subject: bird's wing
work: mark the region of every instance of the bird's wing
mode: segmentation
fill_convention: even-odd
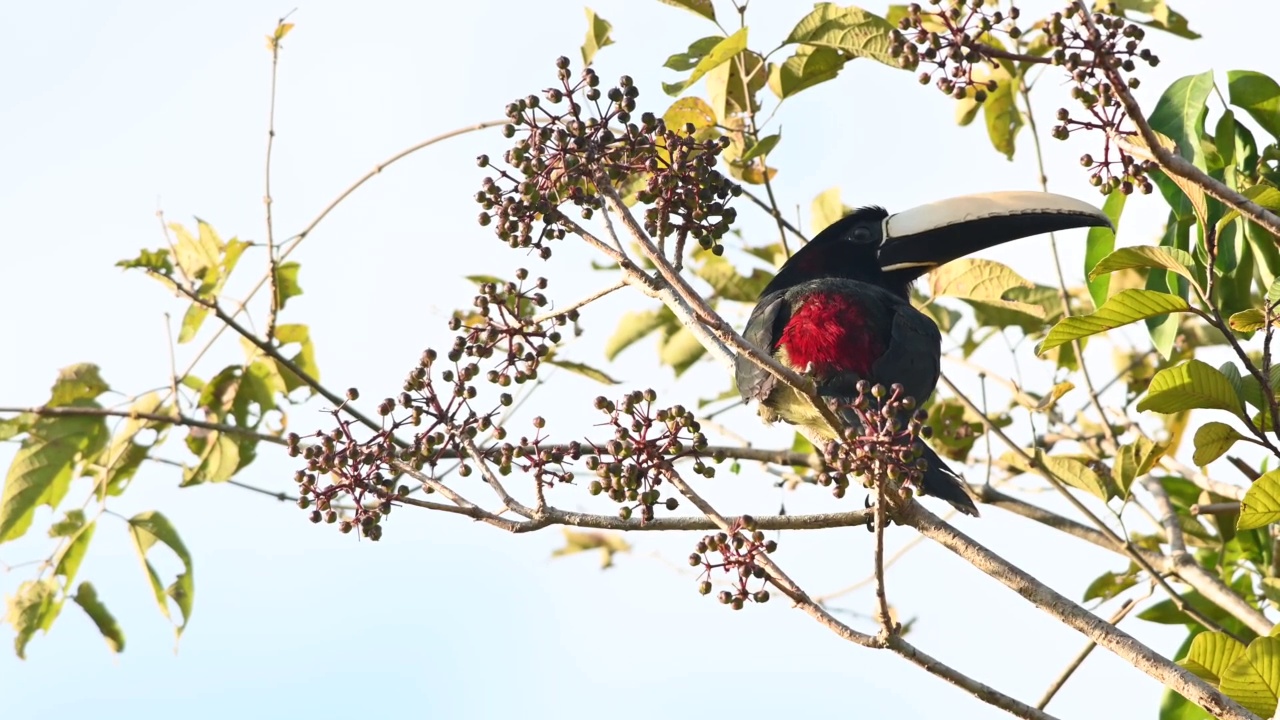
[[[892,330],[886,352],[873,364],[874,380],[884,384],[901,383],[906,393],[922,405],[933,392],[940,376],[940,355],[941,333],[933,321],[906,302],[899,301],[892,322]]]
[[[772,298],[763,298],[753,311],[744,331],[744,339],[767,354],[772,354],[774,346],[790,316],[790,309],[783,292]],[[744,399],[762,402],[768,397],[776,382],[776,378],[768,371],[744,356],[739,355],[736,360],[736,379],[739,392]]]

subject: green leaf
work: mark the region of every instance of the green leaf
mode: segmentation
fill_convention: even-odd
[[[695,334],[685,327],[678,325],[676,330],[665,337],[659,351],[659,358],[662,364],[669,365],[675,370],[675,374],[679,376],[695,362],[705,354],[705,348]]]
[[[180,487],[186,487],[207,482],[222,482],[231,478],[241,465],[240,446],[234,437],[226,433],[218,431],[209,431],[205,439],[196,466],[183,466],[183,479]]]
[[[49,529],[48,535],[52,538],[73,536],[83,528],[85,524],[85,512],[81,509],[77,508],[67,511],[62,519],[52,524]]]
[[[1195,448],[1193,462],[1198,466],[1205,466],[1216,460],[1229,450],[1236,442],[1244,438],[1234,427],[1217,421],[1207,423],[1199,428],[1194,437],[1194,444]]]
[[[1203,114],[1208,96],[1214,88],[1213,71],[1207,71],[1201,74],[1183,77],[1171,84],[1161,97],[1149,117],[1151,127],[1175,141],[1180,154],[1201,169],[1207,168],[1204,152],[1200,141],[1203,136]],[[1177,178],[1169,177],[1176,182]]]
[[[1193,268],[1196,260],[1187,252],[1173,247],[1151,246],[1133,246],[1119,249],[1100,260],[1089,275],[1091,279],[1101,275],[1132,268],[1162,269],[1173,272],[1195,283],[1196,279]]]
[[[1224,632],[1207,632],[1196,635],[1186,655],[1176,661],[1182,666],[1211,684],[1217,685],[1227,669],[1246,652],[1246,647],[1238,640]]]
[[[1064,318],[1053,327],[1037,349],[1038,354],[1043,355],[1046,351],[1074,340],[1105,332],[1147,318],[1165,315],[1169,313],[1190,311],[1189,303],[1177,296],[1148,290],[1130,289],[1121,292],[1110,298],[1096,312],[1089,315],[1068,317]]]
[[[313,380],[319,383],[320,379],[318,367],[316,363],[314,347],[310,338],[308,327],[304,324],[283,324],[276,327],[276,338],[282,348],[294,344],[299,345],[299,350],[290,360]],[[300,387],[309,387],[305,381],[294,373],[288,368],[281,364],[277,367],[284,380],[289,393]]]
[[[209,311],[208,307],[196,302],[192,302],[185,313],[177,340],[178,344],[183,344],[195,338],[208,315]]]
[[[119,495],[149,455],[151,448],[162,442],[169,429],[169,424],[135,416],[131,416],[120,426],[107,447],[85,469],[85,474],[97,478],[97,492],[101,497]],[[137,399],[130,407],[130,413],[166,414],[167,410],[161,406],[161,396],[153,391]],[[154,430],[157,434],[150,444],[143,444],[136,441],[138,435],[144,430]]]
[[[776,133],[762,138],[748,149],[739,160],[745,163],[757,158],[764,158],[771,152],[780,140],[780,133]]]
[[[680,53],[669,56],[663,67],[680,72],[692,70],[723,38],[719,36],[708,36],[700,39],[691,44],[686,53]]]
[[[1045,326],[1057,321],[1063,314],[1060,290],[1055,287],[1037,285],[1031,288],[1013,287],[1006,291],[998,303],[983,300],[965,299],[966,303],[974,308],[974,321],[980,326],[995,328],[1018,327],[1027,335],[1044,331]]]
[[[191,555],[168,519],[157,511],[147,511],[136,515],[128,520],[128,528],[136,549],[145,567],[154,595],[162,614],[172,621],[169,599],[173,599],[181,615],[181,622],[175,622],[176,637],[180,637],[189,620],[194,598],[194,581]],[[169,586],[165,587],[150,560],[149,552],[157,542],[169,547],[182,563],[184,569]]]
[[[123,632],[118,623],[98,597],[96,590],[91,583],[82,582],[72,600],[81,607],[95,624],[112,652],[118,653],[123,651],[125,644]]]
[[[115,266],[127,269],[141,269],[153,272],[168,277],[172,275],[174,267],[170,259],[170,255],[168,249],[158,249],[153,251],[143,249],[137,258],[118,261]]]
[[[1107,484],[1101,476],[1081,460],[1074,458],[1047,456],[1042,449],[1036,449],[1036,461],[1064,483],[1070,486],[1090,493],[1105,502],[1112,496]]]
[[[663,89],[668,95],[677,96],[700,79],[708,72],[728,61],[739,53],[746,49],[747,39],[747,28],[743,27],[732,35],[723,39],[704,57],[697,64],[688,78],[683,81],[672,84],[663,83]]]
[[[29,413],[21,413],[11,418],[5,419],[0,419],[0,442],[11,440],[19,435],[26,434],[34,425],[38,418],[35,414]]]
[[[93,400],[110,389],[108,385],[101,377],[99,367],[90,363],[81,363],[61,369],[51,391],[51,398],[47,404],[53,406],[62,406],[79,404],[83,401]]]
[[[997,82],[996,89],[988,94],[982,108],[989,138],[994,148],[1009,160],[1013,160],[1015,149],[1015,139],[1023,123],[1022,116],[1016,104],[1016,90],[1017,80],[998,64],[990,79]]]
[[[684,8],[690,11],[714,22],[716,18],[712,0],[659,0],[665,4]]]
[[[1260,637],[1252,641],[1245,652],[1222,672],[1220,690],[1252,712],[1270,719],[1276,712],[1277,696],[1280,691],[1280,638]]]
[[[1252,483],[1241,502],[1241,510],[1237,526],[1238,531],[1264,527],[1280,520],[1280,470],[1273,470],[1262,475]]]
[[[771,64],[768,83],[770,88],[779,99],[786,99],[821,83],[834,79],[844,67],[846,60],[837,50],[828,47],[801,45],[791,57],[779,64]]]
[[[303,294],[298,278],[300,270],[300,264],[296,262],[286,262],[276,266],[276,284],[278,309],[283,309],[286,305],[288,300]]]
[[[1096,599],[1108,600],[1117,596],[1137,583],[1140,570],[1137,565],[1132,564],[1125,572],[1105,572],[1090,583],[1084,594],[1084,601]]]
[[[863,57],[873,59],[895,68],[899,67],[897,60],[890,55],[891,36],[894,28],[883,18],[853,6],[843,8],[832,3],[817,3],[813,11],[800,20],[783,44],[797,43],[839,50],[853,57]]]
[[[1241,191],[1243,195],[1257,204],[1269,210],[1280,211],[1280,189],[1265,181]],[[1233,208],[1227,211],[1217,224],[1217,230],[1220,236],[1225,232],[1226,227],[1240,216],[1239,211]]]
[[[1106,227],[1090,227],[1086,240],[1085,272],[1088,279],[1088,289],[1095,308],[1101,307],[1110,295],[1110,278],[1095,278],[1093,272],[1099,262],[1113,252],[1115,245],[1115,237],[1128,195],[1114,191],[1108,194],[1102,209],[1116,230]]]
[[[1120,17],[1128,17],[1134,23],[1155,28],[1186,39],[1198,39],[1201,35],[1189,29],[1187,18],[1169,8],[1165,0],[1095,0],[1094,11],[1111,12],[1113,6]],[[1149,19],[1133,18],[1126,15],[1125,10],[1138,12],[1147,15]]]
[[[1228,95],[1230,103],[1246,111],[1262,128],[1276,139],[1280,141],[1280,85],[1270,77],[1258,72],[1243,70],[1227,71],[1228,85]]]
[[[604,355],[606,359],[611,361],[621,352],[639,340],[662,327],[675,323],[675,319],[669,310],[662,308],[657,310],[645,311],[631,311],[623,314],[613,335],[605,342]]]
[[[586,37],[581,49],[584,65],[590,65],[599,50],[614,43],[610,33],[612,26],[609,22],[599,16],[590,8],[584,8],[587,21]]]
[[[13,457],[0,498],[0,543],[21,537],[29,528],[36,508],[42,506],[56,508],[69,488],[74,463],[101,448],[107,434],[105,418],[84,416],[64,416],[60,417],[43,417],[38,420]],[[96,405],[81,400],[78,404]]]
[[[1178,624],[1192,626],[1198,626],[1198,622],[1177,607],[1172,599],[1161,601],[1150,606],[1139,613],[1137,617],[1145,621],[1161,624]],[[1182,592],[1182,599],[1188,605],[1212,620],[1224,616],[1225,612],[1209,601],[1196,591]]]
[[[815,234],[854,211],[851,207],[844,205],[840,198],[840,191],[838,187],[832,187],[818,194],[811,203],[811,230]]]
[[[6,597],[6,613],[5,620],[15,631],[14,645],[17,656],[21,659],[25,659],[25,647],[38,629],[47,632],[58,612],[60,606],[56,598],[58,587],[56,581],[50,577],[41,579],[24,581],[20,584],[16,593]]]
[[[606,385],[615,385],[620,382],[603,371],[583,363],[575,362],[554,358],[544,359],[545,362],[583,376]]]
[[[92,522],[79,529],[72,540],[61,548],[54,562],[55,569],[54,574],[63,578],[64,586],[69,589],[75,578],[86,554],[96,530],[96,522]]]
[[[1146,396],[1136,405],[1139,411],[1149,410],[1167,414],[1193,409],[1221,409],[1240,415],[1243,411],[1240,399],[1226,376],[1219,370],[1201,361],[1193,359],[1185,363],[1162,370],[1153,377]]]
[[[1124,444],[1116,455],[1112,479],[1122,498],[1128,498],[1133,480],[1149,473],[1159,459],[1168,449],[1168,445],[1155,443],[1145,437],[1140,436],[1132,442]]]
[[[718,296],[727,300],[753,303],[757,301],[762,291],[773,278],[773,274],[757,268],[753,270],[750,276],[742,276],[730,261],[721,256],[710,256],[696,269],[696,274],[713,288]]]

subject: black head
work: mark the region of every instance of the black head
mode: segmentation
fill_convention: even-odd
[[[807,281],[826,278],[839,278],[878,283],[883,275],[878,257],[879,251],[884,239],[885,223],[890,214],[878,205],[859,208],[828,226],[809,242],[798,250],[781,268],[763,292],[762,296],[785,290]]]

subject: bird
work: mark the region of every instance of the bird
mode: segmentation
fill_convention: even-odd
[[[1092,205],[1070,197],[1045,192],[1009,191],[952,197],[891,215],[881,206],[861,207],[831,224],[789,258],[762,291],[743,332],[744,340],[813,381],[817,394],[831,405],[843,423],[858,423],[846,406],[858,393],[858,381],[886,386],[898,385],[921,406],[930,398],[940,377],[941,334],[935,322],[910,304],[910,285],[931,270],[963,256],[1019,238],[1080,227],[1113,227],[1109,217]],[[735,366],[737,387],[744,400],[758,402],[758,414],[766,424],[781,420],[800,427],[809,438],[825,442],[838,438],[839,432],[813,404],[748,356],[738,355]],[[963,479],[925,444],[922,456],[926,466],[919,484],[921,493],[946,501],[963,514],[980,515]]]

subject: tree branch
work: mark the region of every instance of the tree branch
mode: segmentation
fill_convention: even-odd
[[[1123,631],[1103,621],[936,517],[918,502],[911,500],[896,516],[899,521],[911,526],[1024,597],[1033,604],[1117,655],[1145,673],[1199,705],[1216,717],[1243,720],[1256,720],[1256,716],[1192,673],[1163,657]]]

